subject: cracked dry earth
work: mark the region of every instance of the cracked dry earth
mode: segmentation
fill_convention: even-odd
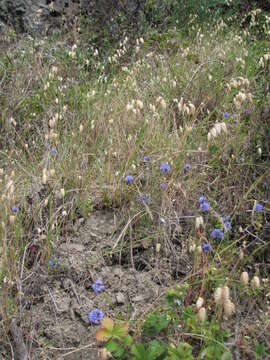
[[[80,227],[75,235],[69,236],[56,247],[55,254],[57,261],[57,267],[50,269],[40,261],[24,274],[25,279],[21,307],[21,327],[26,337],[26,347],[31,350],[31,359],[97,359],[98,344],[94,341],[97,327],[90,324],[88,318],[88,312],[95,308],[101,309],[107,316],[124,320],[139,319],[169,286],[175,284],[177,280],[175,276],[171,275],[174,271],[168,259],[161,259],[157,270],[155,264],[152,247],[142,251],[138,250],[131,262],[130,257],[130,249],[125,253],[123,249],[121,259],[118,250],[117,255],[111,255],[111,250],[120,232],[116,228],[116,220],[113,213],[100,211],[91,215]],[[92,289],[92,283],[101,277],[106,290],[96,295]],[[142,258],[146,259],[142,263]]]

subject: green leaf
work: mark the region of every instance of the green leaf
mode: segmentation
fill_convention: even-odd
[[[122,348],[120,344],[113,340],[109,340],[107,344],[105,344],[105,348],[112,354],[114,358],[119,359],[123,358],[124,353],[125,355],[125,350]]]
[[[192,353],[192,347],[188,344],[184,342],[181,342],[178,346],[177,348],[171,347],[170,346],[169,352],[169,356],[167,360],[192,360],[194,359]]]
[[[218,150],[218,146],[216,144],[212,144],[214,145],[209,146],[209,152],[213,154],[215,154]]]
[[[155,357],[153,358],[156,359],[160,357],[166,353],[167,353],[167,345],[163,342],[155,340],[151,341],[147,350],[149,352],[152,354],[153,353]]]
[[[126,338],[125,336],[123,340],[122,338],[122,342],[123,346],[127,347],[131,347],[133,341],[131,336],[129,335],[126,336]]]
[[[134,344],[131,349],[131,353],[135,356],[133,359],[134,360],[146,360],[146,356],[147,356],[145,348],[143,344],[137,343],[139,344]]]
[[[113,335],[116,337],[121,338],[127,335],[128,333],[128,324],[126,323],[117,323],[119,324],[115,324],[113,330]]]
[[[154,336],[159,334],[159,333],[167,328],[171,320],[167,318],[167,314],[160,314],[156,311],[155,311],[147,317],[143,325],[143,334],[146,336]]]

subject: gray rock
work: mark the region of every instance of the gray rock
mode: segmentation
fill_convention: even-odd
[[[70,16],[78,15],[80,8],[80,2],[75,0],[53,0],[55,1],[47,0],[0,0],[0,25],[1,23],[13,26],[18,32],[26,32],[34,35],[38,33],[47,32],[51,27],[56,28],[61,24],[63,15]]]
[[[117,304],[121,305],[125,304],[125,298],[124,294],[119,292],[119,293],[116,294],[116,300]]]

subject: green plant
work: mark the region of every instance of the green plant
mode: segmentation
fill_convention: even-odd
[[[167,345],[159,341],[154,340],[150,342],[148,346],[139,343],[135,344],[131,347],[131,354],[133,355],[132,360],[159,360],[163,359],[167,352]]]
[[[169,346],[168,357],[167,356],[166,360],[193,360],[194,358],[192,354],[192,347],[188,343],[182,342],[176,347]]]

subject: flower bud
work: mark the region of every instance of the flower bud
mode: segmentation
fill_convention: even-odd
[[[62,199],[65,195],[65,190],[63,187],[61,190],[60,188],[59,194]]]
[[[217,304],[221,304],[223,302],[222,289],[223,288],[219,287],[215,290],[214,297],[216,305]]]
[[[222,299],[224,304],[225,302],[225,301],[229,299],[230,295],[230,291],[228,287],[229,286],[223,286],[222,289]]]
[[[9,222],[12,226],[15,222],[16,218],[14,215],[10,215],[9,220]]]
[[[198,319],[203,322],[204,321],[206,320],[206,310],[203,306],[202,309],[201,307],[198,313]]]
[[[199,310],[201,309],[204,303],[204,299],[201,297],[199,297],[196,302],[196,309]]]
[[[260,280],[258,276],[254,276],[252,280],[251,281],[251,286],[253,290],[254,290],[260,287]]]
[[[50,177],[54,177],[55,175],[55,169],[50,169],[49,173]]]
[[[244,273],[243,271],[240,277],[240,281],[243,286],[244,286],[248,285],[249,281],[249,276],[247,272],[245,271]]]
[[[196,217],[195,222],[195,229],[198,230],[199,228],[204,226],[204,222],[202,216],[198,216],[200,217]]]
[[[224,314],[226,317],[230,317],[235,311],[235,305],[230,301],[232,300],[228,299],[224,302]]]
[[[161,248],[161,244],[159,243],[157,243],[156,246],[156,253],[159,253]]]

